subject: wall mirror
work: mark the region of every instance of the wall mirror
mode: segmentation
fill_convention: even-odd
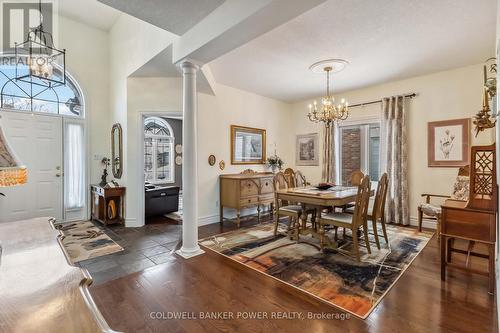
[[[231,125],[231,164],[264,164],[266,160],[266,130],[233,125]]]
[[[113,125],[111,133],[112,159],[111,157],[112,170],[114,178],[120,179],[122,175],[123,171],[123,149],[122,129],[121,125],[117,123]]]

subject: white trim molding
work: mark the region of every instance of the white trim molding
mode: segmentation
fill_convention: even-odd
[[[141,227],[145,224],[140,224],[140,222],[135,218],[126,218],[125,221],[125,227],[129,228],[130,227]]]
[[[425,228],[434,229],[434,231],[437,227],[437,225],[436,220],[435,220],[424,218],[422,222],[422,227]],[[418,226],[418,218],[414,216],[411,216],[410,219],[410,225],[413,226]]]
[[[198,218],[198,226],[202,226],[207,225],[218,223],[220,222],[220,215],[218,214],[214,215],[208,216]]]

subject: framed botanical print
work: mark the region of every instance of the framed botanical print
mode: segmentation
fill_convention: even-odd
[[[266,160],[266,129],[261,129],[233,125],[231,125],[231,164],[265,164]]]
[[[319,137],[318,133],[312,133],[310,134],[296,135],[296,166],[319,166]]]
[[[461,167],[469,164],[470,146],[470,118],[460,119],[431,122],[428,123],[428,167]]]

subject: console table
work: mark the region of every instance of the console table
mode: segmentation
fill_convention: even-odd
[[[260,173],[247,170],[239,174],[230,174],[220,175],[220,223],[223,223],[223,207],[236,209],[237,213],[237,218],[236,222],[238,227],[240,227],[240,215],[241,209],[249,207],[257,207],[258,217],[260,223],[260,209],[261,205],[273,205],[275,199],[274,190],[274,175],[271,173]]]
[[[496,231],[497,193],[496,170],[495,145],[488,146],[475,146],[471,148],[470,194],[468,202],[447,199],[442,206],[440,244],[441,256],[441,278],[444,282],[446,276],[446,266],[451,266],[480,274],[487,275],[489,279],[488,292],[493,294],[495,286],[495,251]],[[488,272],[471,269],[466,266],[455,265],[452,261],[452,253],[458,253],[488,259]],[[469,242],[469,251],[453,248],[455,238],[462,239]],[[488,246],[488,254],[477,253],[472,250],[475,243],[481,243]]]
[[[100,222],[106,225],[118,223],[124,224],[124,219],[125,187],[103,187],[99,185],[91,185],[91,198],[92,202],[91,207],[91,215],[92,219]],[[114,205],[114,216],[113,214],[111,205]]]

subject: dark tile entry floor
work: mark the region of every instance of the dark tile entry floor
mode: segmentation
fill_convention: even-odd
[[[105,231],[107,235],[124,248],[124,251],[104,256],[83,261],[79,263],[80,267],[87,269],[92,277],[95,285],[99,284],[160,264],[167,262],[172,256],[174,251],[180,242],[182,226],[173,221],[166,219],[162,221],[154,221],[155,223],[147,224],[143,227],[137,228],[129,228],[119,225],[104,226],[97,222],[93,222],[99,227]]]

